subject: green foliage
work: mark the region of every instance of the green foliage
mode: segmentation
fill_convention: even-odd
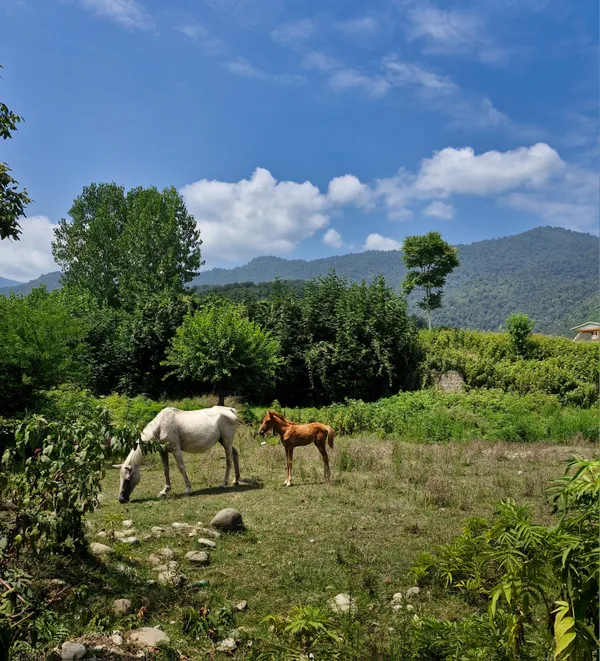
[[[9,174],[11,170],[6,163],[0,161],[0,240],[8,239],[19,240],[21,231],[18,219],[24,215],[25,207],[33,201],[29,198],[26,190],[18,191],[19,183]],[[12,138],[12,133],[18,130],[18,124],[23,121],[21,117],[10,110],[4,103],[0,102],[0,137],[4,140]]]
[[[404,291],[408,294],[412,293],[415,289],[423,291],[423,300],[417,304],[422,309],[426,311],[428,319],[429,329],[431,329],[431,312],[442,307],[442,296],[447,277],[460,263],[455,248],[443,240],[439,232],[430,232],[421,236],[405,237],[403,245],[403,260],[408,270],[403,286]]]
[[[547,526],[532,523],[530,510],[507,500],[498,504],[494,520],[489,525],[482,522],[469,526],[459,538],[429,554],[422,556],[413,570],[419,581],[454,590],[463,595],[473,604],[474,597],[487,603],[493,629],[502,641],[507,655],[512,659],[541,658],[547,648],[552,645],[555,659],[589,660],[598,651],[599,617],[598,581],[600,576],[598,561],[599,545],[598,497],[600,493],[600,460],[587,461],[574,459],[567,463],[566,475],[552,485],[551,494],[561,518],[555,525]],[[542,607],[554,638],[536,635],[534,619]]]
[[[2,486],[2,500],[11,500],[17,508],[15,517],[8,522],[2,522],[0,563],[5,564],[24,550],[31,556],[70,547],[80,551],[85,547],[83,517],[96,507],[105,465],[115,451],[132,447],[135,436],[126,430],[116,430],[110,421],[108,411],[97,405],[90,409],[87,403],[81,402],[60,421],[50,422],[38,415],[27,419],[17,425],[13,444],[6,449],[2,458],[2,466],[7,479]]]
[[[516,313],[509,316],[506,321],[506,328],[510,338],[511,347],[516,356],[526,359],[529,355],[530,337],[535,323],[529,319],[528,315],[521,313]]]
[[[48,293],[44,288],[38,288],[25,297],[0,298],[0,411],[10,415],[23,410],[37,391],[55,386],[66,381],[78,380],[84,377],[86,369],[82,361],[82,342],[85,332],[85,325],[70,314],[61,292]]]
[[[55,232],[55,240],[52,245],[55,260],[62,268],[64,285],[75,290],[89,292],[100,304],[131,309],[152,295],[163,293],[183,293],[184,285],[196,275],[201,264],[199,232],[181,197],[173,187],[158,191],[155,187],[131,189],[126,195],[124,188],[114,184],[92,184],[75,200],[69,212],[71,220],[61,219]]]
[[[522,396],[495,389],[474,390],[466,393],[449,394],[433,390],[404,393],[374,402],[350,401],[346,404],[337,404],[321,408],[296,408],[284,407],[282,412],[288,418],[297,422],[319,421],[332,426],[338,434],[358,435],[373,434],[408,442],[446,442],[453,440],[464,442],[473,440],[534,442],[543,440],[553,442],[567,442],[577,437],[591,441],[598,440],[598,409],[582,409],[562,406],[555,396],[536,394]],[[264,415],[265,407],[250,407],[243,413],[248,422],[258,424]]]
[[[434,332],[419,332],[419,341],[423,358],[420,367],[422,384],[431,384],[436,376],[449,370],[457,370],[470,388],[498,388],[523,394],[539,392],[556,395],[564,405],[591,406],[598,398],[598,385],[600,378],[600,347],[589,343],[574,343],[568,339],[534,335],[528,342],[528,360],[516,358],[508,334],[482,332],[462,330],[438,330]]]
[[[274,382],[277,368],[281,362],[278,342],[267,332],[263,331],[257,323],[248,319],[244,306],[225,300],[208,301],[201,310],[186,316],[172,341],[164,364],[174,368],[172,373],[183,379],[189,379],[199,384],[209,384],[218,392],[221,405],[227,392],[255,396],[260,393],[268,392]]]

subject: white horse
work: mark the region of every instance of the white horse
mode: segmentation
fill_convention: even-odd
[[[141,432],[141,442],[129,454],[123,463],[115,466],[120,469],[120,480],[119,503],[127,503],[135,487],[141,479],[140,468],[142,457],[142,443],[154,438],[164,446],[160,451],[165,479],[165,488],[159,493],[159,497],[165,496],[171,489],[169,470],[169,451],[173,454],[185,483],[185,496],[191,493],[191,484],[186,471],[181,452],[196,453],[206,452],[218,442],[222,444],[226,453],[226,471],[222,486],[227,487],[232,461],[235,469],[235,486],[240,482],[238,454],[233,445],[234,436],[238,421],[236,409],[228,407],[215,406],[207,409],[184,411],[171,407],[164,408]]]

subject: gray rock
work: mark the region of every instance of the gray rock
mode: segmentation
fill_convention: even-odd
[[[166,564],[159,564],[161,565],[157,565],[153,566],[152,570],[155,571],[161,572],[165,572],[169,570],[169,566]]]
[[[217,539],[221,537],[221,535],[218,531],[203,527],[198,527],[197,530],[198,533],[205,535],[214,539]]]
[[[334,612],[341,613],[355,612],[356,606],[353,599],[346,593],[340,593],[333,598],[330,602],[330,607]]]
[[[237,531],[245,529],[242,517],[238,511],[232,508],[227,508],[218,512],[212,520],[211,519],[210,525],[214,528],[224,531]]]
[[[99,538],[105,538],[109,535],[108,534],[106,531],[102,530],[99,532],[98,532],[96,536]]]
[[[226,638],[219,643],[215,649],[219,652],[230,652],[235,650],[237,644],[234,638]]]
[[[152,555],[148,556],[148,561],[153,565],[157,565],[162,564],[163,560],[162,558],[155,554],[150,554]]]
[[[409,588],[406,592],[405,597],[408,600],[419,595],[421,589],[417,586]]]
[[[203,538],[198,538],[197,541],[199,545],[206,547],[214,549],[217,546],[215,542],[211,540]]]
[[[210,560],[208,553],[201,551],[191,551],[185,554],[186,559],[190,562],[199,565],[208,565]]]
[[[86,652],[86,646],[80,643],[65,642],[62,646],[61,651],[61,659],[64,661],[72,661],[81,659],[85,656]]]
[[[168,531],[163,527],[155,526],[151,527],[151,531],[154,535],[159,536],[160,536]]]
[[[160,572],[158,576],[158,582],[164,585],[169,585],[173,587],[180,587],[184,585],[187,581],[187,576],[183,574],[179,574],[172,570],[168,569],[167,571]]]
[[[125,537],[120,540],[122,544],[133,545],[137,545],[139,544],[139,540],[134,536],[130,536],[132,537]]]
[[[112,548],[106,545],[96,542],[90,543],[90,551],[93,555],[101,557],[102,556],[106,556],[112,554],[113,552]]]
[[[168,547],[164,547],[166,548],[162,548],[157,551],[158,555],[169,560],[171,560],[175,558],[176,557],[176,553],[170,548]]]
[[[163,642],[167,643],[170,642],[169,636],[159,629],[150,627],[145,627],[131,633],[129,637],[130,642],[139,647],[157,647],[159,643]]]
[[[243,600],[236,604],[234,608],[238,611],[241,612],[246,610],[248,605],[247,602],[248,601]]]
[[[127,615],[131,612],[132,604],[130,600],[126,599],[118,599],[113,602],[113,612],[117,615]]]
[[[117,634],[111,634],[110,639],[113,643],[114,645],[118,646],[122,646],[123,644],[123,639],[121,635]]]
[[[172,524],[172,528],[176,529],[177,530],[184,530],[191,527],[190,523],[175,522],[173,523]]]
[[[133,521],[131,520],[124,520],[122,523],[123,528],[129,529],[133,527]]]

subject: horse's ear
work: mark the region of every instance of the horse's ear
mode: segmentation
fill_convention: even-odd
[[[124,465],[122,464],[114,464],[113,463],[112,468],[119,469]]]

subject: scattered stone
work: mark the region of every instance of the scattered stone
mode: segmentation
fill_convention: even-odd
[[[170,642],[169,636],[159,629],[151,627],[145,627],[135,631],[130,635],[129,640],[138,647],[157,647],[159,643],[165,642],[166,643]]]
[[[176,557],[176,553],[170,548],[169,547],[165,547],[158,550],[157,553],[164,558],[169,559],[173,559]]]
[[[133,527],[133,521],[131,520],[124,520],[122,523],[123,528],[129,529]]]
[[[148,556],[148,560],[151,564],[156,565],[162,564],[163,560],[163,559],[155,554],[150,554],[152,555]]]
[[[330,602],[330,607],[334,612],[341,613],[355,612],[356,608],[356,605],[350,596],[346,593],[340,593],[333,598]]]
[[[63,586],[66,585],[66,581],[62,580],[64,579],[55,578],[50,580],[50,584],[59,586]]]
[[[248,605],[247,601],[243,600],[241,601],[234,606],[235,610],[241,612],[246,610]]]
[[[226,638],[220,642],[216,648],[216,651],[221,652],[231,652],[235,650],[237,644],[234,638]]]
[[[181,530],[186,529],[192,527],[187,523],[175,522],[173,523],[172,524],[172,528]]]
[[[214,539],[217,539],[221,537],[221,534],[215,530],[203,527],[197,527],[197,532],[205,535]]]
[[[130,531],[123,531],[117,530],[112,533],[112,536],[117,539],[122,539],[126,537],[130,534]]]
[[[403,609],[403,596],[401,592],[398,592],[393,595],[391,602],[392,608],[397,611]]]
[[[200,565],[209,565],[209,554],[205,552],[201,551],[191,551],[186,554],[186,558],[189,562]]]
[[[177,561],[174,560],[167,563],[167,567],[170,569],[175,569],[177,566],[178,565]]]
[[[419,595],[421,589],[417,586],[414,587],[412,587],[407,590],[405,596],[407,600],[409,600],[414,597]]]
[[[159,583],[166,585],[170,585],[174,587],[180,587],[184,585],[187,581],[187,576],[168,569],[167,571],[163,571],[159,573],[158,578]]]
[[[127,615],[131,612],[132,604],[130,600],[126,599],[118,599],[113,602],[113,612],[117,615],[123,615],[123,616]]]
[[[130,536],[132,537],[125,537],[119,541],[124,544],[131,545],[137,545],[139,544],[139,540],[134,536]]]
[[[163,527],[155,526],[151,528],[151,531],[154,535],[159,536],[167,532],[167,530]]]
[[[218,512],[215,517],[211,520],[210,525],[215,528],[225,531],[237,531],[245,529],[241,514],[236,510],[232,508],[227,508]]]
[[[66,642],[62,644],[61,653],[61,659],[64,661],[72,661],[81,659],[85,656],[86,652],[86,648],[83,644],[79,643]]]
[[[409,611],[414,611],[414,606],[411,604],[407,604],[406,606],[406,610]]]
[[[98,556],[106,556],[112,554],[113,552],[112,548],[106,545],[96,542],[90,543],[90,551],[93,555]]]
[[[108,534],[106,531],[102,530],[103,531],[98,532],[96,536],[100,538],[105,538],[109,535]]]
[[[196,588],[207,587],[209,582],[205,578],[201,580],[195,581],[191,583],[190,582],[190,587]]]
[[[123,645],[123,639],[121,635],[117,634],[112,634],[110,637],[111,642],[117,646],[119,646]]]
[[[157,581],[155,580],[147,580],[146,583],[149,586],[156,585],[157,583]]]
[[[152,540],[153,535],[149,533],[146,534],[142,536],[142,541],[149,541],[151,538]]]
[[[203,546],[214,549],[217,546],[215,542],[211,540],[203,538],[198,538],[197,541],[201,546]]]

